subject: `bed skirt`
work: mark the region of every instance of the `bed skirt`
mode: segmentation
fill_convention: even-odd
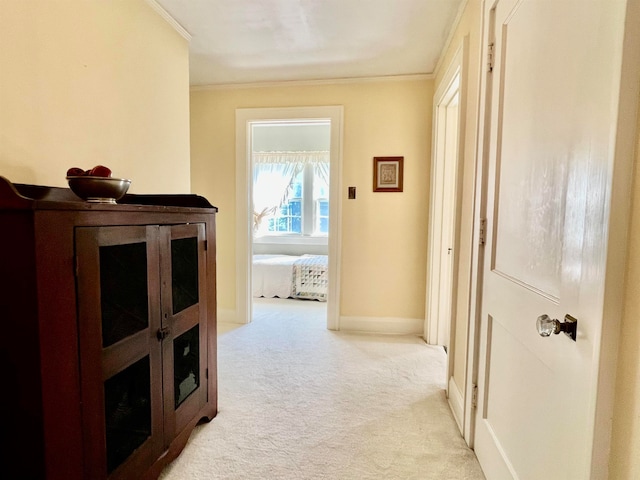
[[[328,275],[328,260],[326,255],[304,255],[300,256],[286,255],[253,255],[253,282],[252,289],[254,297],[269,297],[308,299],[322,301],[326,301],[327,297]]]

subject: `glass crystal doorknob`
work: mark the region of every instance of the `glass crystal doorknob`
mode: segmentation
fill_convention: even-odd
[[[564,322],[560,322],[559,320],[550,318],[546,313],[538,317],[536,323],[536,328],[541,337],[547,337],[552,334],[556,334],[563,332],[573,340],[576,341],[577,331],[577,319],[568,314],[565,315]]]
[[[556,324],[559,324],[558,320],[551,319],[548,315],[544,314],[537,318],[536,327],[539,334],[544,337],[549,337],[552,333],[556,333]]]

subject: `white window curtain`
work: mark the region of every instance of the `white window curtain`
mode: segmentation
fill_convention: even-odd
[[[314,173],[322,178],[328,185],[329,175],[329,151],[322,151],[282,152],[252,152],[253,172],[253,205],[254,231],[257,231],[263,219],[276,213],[279,207],[287,202],[291,184],[298,174],[311,162],[314,166]]]
[[[322,161],[314,162],[314,175],[320,179],[328,189],[329,183],[330,165],[328,159],[328,153],[327,155],[327,161]],[[319,184],[316,189],[320,187]]]

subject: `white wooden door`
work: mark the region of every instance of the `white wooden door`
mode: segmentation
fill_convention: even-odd
[[[494,9],[486,12],[490,40],[493,44],[493,71],[488,82],[490,118],[488,127],[487,222],[479,348],[478,395],[474,448],[488,479],[552,480],[594,478],[592,463],[604,301],[613,168],[625,1],[497,0]],[[562,321],[566,313],[578,318],[577,342],[562,334],[542,338],[536,330],[536,318],[543,313]]]

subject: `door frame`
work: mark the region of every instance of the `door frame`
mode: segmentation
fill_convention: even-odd
[[[455,55],[434,98],[433,140],[433,150],[431,166],[431,205],[429,235],[429,253],[427,274],[428,282],[424,339],[430,344],[451,346],[451,336],[452,318],[456,312],[454,302],[456,287],[455,277],[457,253],[459,213],[459,193],[460,159],[463,155],[463,136],[461,121],[464,101],[462,97],[462,48],[459,48]],[[440,258],[444,247],[441,232],[448,222],[452,241],[451,247],[454,260],[449,267],[450,282],[444,306],[441,301],[441,284],[443,266]],[[445,165],[451,159],[449,151],[450,125],[446,120],[449,103],[455,94],[458,98],[458,120],[455,129],[455,165],[453,175],[447,176]],[[444,199],[446,192],[453,190],[453,208],[447,211]],[[443,307],[451,312],[448,318],[443,318],[440,314]]]
[[[329,119],[331,123],[330,134],[330,165],[328,262],[327,329],[340,330],[340,282],[341,226],[342,154],[343,120],[343,106],[318,106],[310,107],[236,108],[236,282],[236,315],[237,323],[249,323],[252,319],[252,234],[253,216],[251,212],[253,184],[250,135],[251,122]]]
[[[627,1],[625,25],[619,50],[612,53],[620,59],[621,72],[618,92],[617,125],[611,127],[612,143],[612,160],[610,165],[612,182],[608,191],[609,225],[605,264],[605,276],[603,294],[602,325],[597,337],[593,341],[598,371],[598,382],[593,388],[591,397],[583,400],[592,403],[593,421],[593,441],[591,451],[591,478],[607,478],[616,377],[621,318],[623,313],[625,289],[619,287],[625,284],[626,260],[627,256],[635,146],[637,138],[638,98],[640,94],[640,59],[637,54],[640,49],[640,30],[636,28],[640,20],[640,2]],[[467,364],[467,388],[473,390],[477,387],[480,344],[480,325],[483,288],[482,283],[482,268],[484,260],[484,250],[481,244],[482,219],[486,216],[488,149],[492,79],[486,68],[480,74],[479,117],[474,224],[474,248],[469,333],[469,350]],[[489,14],[494,4],[481,0],[481,60],[487,59],[493,26]],[[473,404],[473,395],[469,395],[465,402],[465,439],[470,447],[474,446],[476,409]]]
[[[424,333],[424,339],[428,344],[447,345],[446,393],[452,411],[461,433],[464,427],[464,411],[465,385],[456,385],[453,376],[456,346],[456,327],[458,296],[458,279],[460,266],[460,225],[462,218],[462,192],[463,160],[465,156],[465,124],[467,99],[466,80],[468,60],[468,35],[454,55],[434,96],[433,133],[433,148],[431,170],[431,187],[429,241]],[[450,102],[455,95],[458,102],[454,144],[455,154],[451,155],[450,124],[447,119]],[[444,245],[440,233],[447,223],[451,238],[450,245]],[[447,266],[443,266],[442,257],[443,249],[448,247],[453,257]],[[449,284],[443,300],[441,289],[443,279]],[[453,169],[449,176],[444,163],[454,161]],[[449,205],[444,199],[449,191]],[[448,268],[448,273],[443,272],[443,268]]]
[[[479,57],[479,64],[477,81],[478,87],[478,96],[474,100],[478,103],[477,114],[477,131],[475,149],[475,163],[472,241],[469,309],[467,338],[466,375],[463,422],[463,437],[470,448],[474,448],[477,386],[478,381],[479,361],[480,323],[481,319],[484,253],[484,218],[486,218],[487,168],[486,162],[488,155],[485,150],[489,144],[484,140],[487,135],[485,127],[488,122],[486,104],[491,101],[486,92],[491,92],[491,77],[484,63],[488,53],[487,26],[485,10],[486,0],[480,0],[480,28],[481,36],[479,49],[477,53]]]

